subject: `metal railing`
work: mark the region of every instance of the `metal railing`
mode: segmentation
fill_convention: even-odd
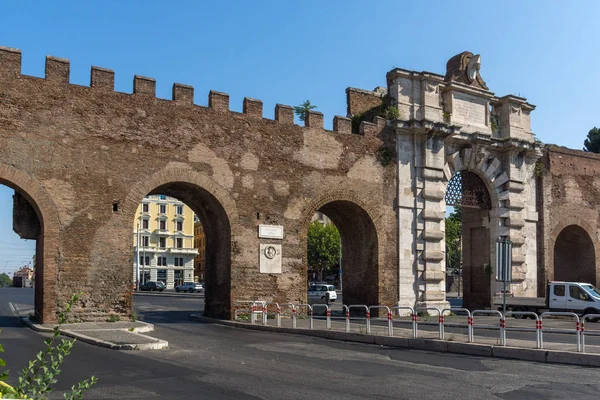
[[[567,329],[553,329],[552,332],[553,333],[575,334],[577,339],[577,351],[580,352],[581,350],[580,324],[579,316],[576,313],[568,312],[545,312],[539,315],[539,333],[540,347],[542,350],[544,345],[543,338],[543,317],[546,316],[552,317],[553,316],[565,316],[574,317],[576,321],[576,329],[575,331]]]
[[[467,317],[467,337],[469,343],[473,342],[473,333],[472,331],[473,321],[471,313],[468,309],[464,308],[454,308],[452,307],[441,310],[442,320],[441,325],[442,335],[442,339],[444,339],[445,331],[445,326],[446,324],[443,318],[446,312],[455,313],[459,312],[460,313],[465,313]],[[465,325],[459,324],[452,324],[455,326],[463,326]]]
[[[471,312],[465,308],[446,308],[441,310],[436,307],[424,307],[414,308],[407,306],[400,306],[390,307],[382,305],[345,305],[341,304],[342,315],[332,318],[345,321],[343,331],[350,332],[353,319],[364,319],[366,327],[366,333],[371,335],[372,327],[371,321],[383,321],[385,318],[372,318],[373,313],[377,310],[385,310],[387,319],[387,334],[394,337],[394,323],[410,323],[412,328],[412,338],[419,338],[418,319],[417,312],[426,311],[434,311],[437,315],[438,336],[440,340],[445,340],[445,330],[447,326],[467,328],[467,341],[472,344],[475,340],[474,329],[499,330],[499,342],[501,346],[507,346],[507,332],[536,332],[536,349],[544,349],[544,337],[543,318],[568,317],[575,319],[575,329],[549,328],[545,333],[576,335],[577,352],[585,352],[585,336],[595,336],[600,337],[600,331],[585,331],[585,322],[594,319],[600,319],[600,314],[590,314],[580,318],[576,313],[568,312],[545,312],[539,315],[533,312],[525,311],[508,311],[504,316],[500,311],[492,310],[475,310]],[[268,325],[268,313],[274,311],[276,326],[281,328],[282,308],[289,309],[293,328],[297,328],[298,313],[306,307],[309,321],[308,329],[314,330],[314,309],[325,308],[326,330],[332,329],[332,319],[331,307],[326,304],[295,304],[291,303],[279,304],[275,302],[257,301],[236,301],[234,308],[234,319],[238,318],[240,314],[250,314],[250,324],[256,324],[260,317],[263,325]],[[529,316],[535,320],[535,327],[519,326],[507,327],[506,316]],[[476,316],[489,316],[498,317],[498,325],[475,325],[474,321]],[[450,323],[444,318],[448,313],[463,314],[467,317],[467,324]],[[410,313],[411,320],[394,319],[394,316],[402,314],[402,310]],[[360,310],[364,311],[364,316],[351,316],[353,310]]]
[[[476,326],[474,323],[474,317],[477,315],[493,315],[499,317],[499,327],[488,325],[478,325],[479,328],[494,329],[499,329],[499,337],[500,345],[505,346],[505,320],[501,312],[496,310],[475,310],[471,312],[471,338],[474,343],[474,331]]]
[[[600,318],[600,314],[587,314],[582,317],[581,320],[580,334],[581,338],[581,351],[585,353],[585,336],[600,336],[600,331],[595,331],[587,332],[586,334],[585,325],[585,321],[593,319],[597,320],[591,322],[596,322]]]
[[[350,305],[347,307],[348,311],[348,321],[351,317],[349,312],[353,309],[358,309],[365,310],[365,317],[360,317],[361,319],[365,319],[366,331],[367,335],[371,333],[370,320],[370,315],[369,308],[365,305]]]
[[[371,319],[372,315],[372,310],[375,310],[382,309],[386,310],[386,314],[388,326],[388,334],[389,336],[393,336],[393,326],[392,319],[393,317],[390,311],[390,308],[386,306],[371,306],[368,308],[369,312],[369,320]]]
[[[536,348],[541,350],[540,333],[541,329],[542,325],[541,325],[539,317],[536,313],[529,311],[507,311],[505,317],[515,316],[517,315],[534,317],[536,324],[535,328],[531,328],[523,327],[513,328],[507,327],[505,321],[505,334],[504,345],[506,345],[506,332],[509,331],[535,332],[536,336]]]
[[[417,314],[418,312],[419,311],[434,311],[437,313],[438,319],[438,329],[439,339],[443,339],[443,320],[444,322],[443,316],[439,308],[435,307],[420,307],[416,308]],[[419,323],[418,322],[418,314],[417,315],[417,320],[415,320],[415,324]]]

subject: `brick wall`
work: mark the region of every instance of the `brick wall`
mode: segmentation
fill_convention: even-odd
[[[207,314],[229,318],[233,301],[256,299],[283,302],[306,302],[306,223],[317,209],[323,207],[342,222],[361,209],[360,229],[342,225],[342,234],[358,246],[366,246],[368,272],[357,271],[367,284],[360,287],[368,301],[391,305],[397,300],[397,266],[394,205],[395,165],[382,168],[376,157],[383,140],[391,141],[390,132],[376,124],[362,135],[350,134],[343,123],[337,131],[324,131],[320,114],[311,115],[309,127],[294,126],[290,107],[277,105],[275,121],[262,118],[262,103],[247,98],[243,114],[229,111],[229,95],[216,92],[209,93],[209,108],[192,105],[193,88],[175,83],[172,100],[156,99],[154,79],[135,76],[132,94],[113,92],[114,72],[93,67],[90,87],[69,84],[69,61],[49,57],[46,79],[20,75],[20,52],[1,48],[0,61],[0,181],[23,193],[42,218],[42,236],[38,243],[38,269],[36,273],[36,310],[43,320],[52,321],[56,307],[61,307],[71,294],[81,289],[85,294],[73,313],[81,320],[105,319],[108,313],[130,313],[132,300],[132,262],[131,229],[136,207],[147,193],[162,193],[179,198],[191,206],[205,224],[207,239],[206,272]],[[282,274],[260,274],[258,267],[260,243],[282,243],[283,261]],[[257,239],[258,224],[284,225],[284,240]]]

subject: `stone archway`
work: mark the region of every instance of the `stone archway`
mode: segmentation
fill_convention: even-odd
[[[577,225],[569,225],[561,230],[556,239],[553,250],[554,254],[554,280],[565,281],[585,282],[597,285],[596,273],[596,269],[594,244],[589,234],[581,227]]]
[[[199,173],[190,170],[170,169],[161,171],[153,175],[148,181],[138,184],[130,193],[127,199],[124,212],[126,220],[132,221],[137,207],[144,197],[149,194],[162,194],[177,198],[190,207],[199,218],[204,229],[206,241],[205,274],[205,315],[220,318],[230,318],[231,308],[231,258],[232,220],[238,219],[235,204],[221,188],[209,178]]]
[[[60,221],[57,209],[51,197],[38,182],[25,173],[5,164],[0,164],[0,183],[13,189],[34,211],[39,222],[39,235],[36,241],[35,292],[34,308],[36,317],[43,323],[51,323],[56,321],[57,303],[67,299],[57,299],[57,289],[58,273],[60,260],[59,231]]]
[[[447,206],[452,206],[460,209],[461,225],[460,233],[461,237],[461,268],[463,283],[463,301],[465,306],[469,308],[479,308],[485,306],[491,296],[489,275],[490,267],[490,225],[485,223],[489,219],[492,206],[490,195],[483,180],[476,173],[469,171],[459,171],[450,179],[446,192],[445,201]]]
[[[393,283],[387,281],[382,270],[383,264],[380,250],[382,246],[377,220],[373,218],[374,210],[368,203],[354,194],[341,191],[328,193],[312,202],[304,211],[304,218],[300,226],[300,238],[304,242],[303,249],[307,246],[306,234],[313,214],[318,211],[326,215],[335,225],[339,229],[342,245],[342,292],[344,304],[364,304],[368,305],[391,304],[398,300],[390,294]],[[307,266],[306,251],[303,257]]]

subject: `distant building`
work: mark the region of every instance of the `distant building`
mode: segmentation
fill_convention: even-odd
[[[331,220],[326,215],[321,212],[318,211],[314,213],[312,219],[311,217],[311,222],[315,221],[319,221],[321,224],[326,225],[330,224],[331,222]]]
[[[13,287],[32,287],[32,279],[34,274],[34,270],[27,266],[23,266],[13,274]]]
[[[192,282],[194,278],[194,258],[199,252],[194,246],[194,214],[192,210],[178,199],[163,195],[150,195],[145,197],[136,212],[133,229],[133,240],[135,253],[133,269],[134,283],[136,267],[139,271],[139,283],[150,281],[163,281],[169,289],[186,282]],[[138,226],[139,228],[139,250],[138,247]]]
[[[206,244],[206,240],[205,235],[202,224],[199,220],[196,220],[194,227],[194,246],[198,249],[198,254],[195,259],[194,264],[194,275],[196,280],[201,281],[205,281],[205,264]]]

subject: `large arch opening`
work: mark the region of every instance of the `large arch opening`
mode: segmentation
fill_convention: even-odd
[[[188,300],[193,299],[193,311],[204,311],[204,315],[220,318],[229,318],[230,310],[231,272],[231,232],[230,221],[224,208],[215,196],[199,185],[185,182],[171,182],[152,189],[138,206],[132,226],[134,235],[133,278],[133,286],[139,289],[148,282],[164,282],[164,290],[181,292],[200,295],[188,296]],[[189,284],[198,283],[202,285],[202,291],[195,285],[191,291]],[[142,288],[147,291],[151,285],[147,285]],[[138,299],[134,296],[134,303],[138,303]]]
[[[320,206],[317,211],[327,217],[337,228],[341,242],[341,259],[338,265],[338,273],[341,268],[341,281],[337,288],[342,291],[342,300],[344,304],[357,304],[374,305],[379,304],[380,293],[379,288],[379,268],[378,239],[376,227],[368,213],[361,207],[353,202],[344,200],[336,200]],[[342,302],[337,299],[336,304]],[[309,271],[312,266],[308,265]]]
[[[446,262],[447,284],[446,291],[450,302],[454,296],[458,301],[453,305],[459,305],[462,298],[462,305],[471,309],[489,306],[491,290],[490,278],[491,280],[490,213],[492,202],[487,187],[481,178],[473,172],[467,171],[460,171],[455,173],[448,184],[445,196],[446,208]]]
[[[596,278],[595,252],[593,243],[587,232],[581,227],[577,225],[571,225],[564,228],[559,234],[556,240],[554,248],[554,279],[561,281],[569,281],[590,283],[594,285],[598,283]]]
[[[2,221],[0,229],[0,286],[10,291],[10,310],[16,316],[26,316],[35,317],[38,321],[42,321],[44,316],[44,288],[42,279],[44,258],[43,249],[42,220],[37,210],[32,204],[33,200],[21,189],[10,182],[0,180],[0,204],[3,210],[0,217]]]

